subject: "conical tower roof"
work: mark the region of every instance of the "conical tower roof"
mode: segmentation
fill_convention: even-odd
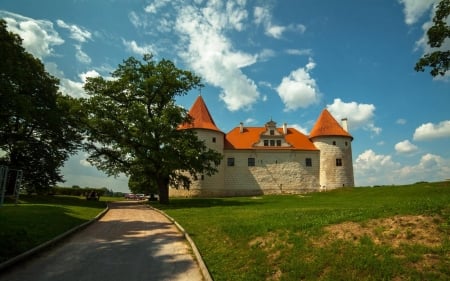
[[[322,136],[342,136],[346,137],[353,138],[347,131],[345,131],[332,115],[331,115],[327,109],[324,109],[317,120],[313,128],[310,133],[309,137],[312,138]]]
[[[185,123],[180,126],[180,129],[206,129],[221,132],[223,132],[219,129],[218,129],[202,97],[199,95],[190,110],[189,113],[192,119],[192,124]]]

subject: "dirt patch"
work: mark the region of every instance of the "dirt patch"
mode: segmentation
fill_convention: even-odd
[[[279,267],[277,261],[280,257],[281,253],[280,249],[288,249],[286,250],[292,249],[293,245],[289,244],[283,237],[282,233],[276,233],[272,232],[263,237],[259,236],[251,240],[248,244],[252,249],[256,247],[262,249],[267,255],[267,260],[270,265],[272,270],[272,274],[265,279],[268,281],[276,281],[281,280],[282,272]]]
[[[329,226],[325,228],[326,232],[325,239],[321,239],[319,243],[327,243],[336,239],[340,239],[357,242],[363,237],[369,237],[376,244],[380,244],[389,245],[396,248],[403,244],[411,245],[418,244],[429,247],[437,247],[441,245],[442,237],[442,233],[439,229],[439,225],[443,220],[437,216],[420,216],[396,216],[388,218],[371,220],[362,224],[353,222],[346,222],[339,224]]]

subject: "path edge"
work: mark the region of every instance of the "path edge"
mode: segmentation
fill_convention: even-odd
[[[48,241],[45,242],[29,250],[10,259],[0,263],[0,272],[1,272],[15,265],[20,262],[25,260],[33,256],[46,250],[57,243],[71,235],[85,228],[94,222],[97,221],[105,215],[109,210],[109,203],[106,208],[95,217],[92,219],[65,232]]]
[[[213,281],[213,280],[207,267],[197,247],[194,242],[189,235],[181,225],[174,219],[166,213],[163,211],[154,207],[149,205],[149,208],[161,214],[171,221],[179,230],[184,236],[190,245],[201,271],[204,280],[207,281]]]

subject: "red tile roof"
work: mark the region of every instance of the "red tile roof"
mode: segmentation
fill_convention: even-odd
[[[198,96],[198,97],[191,108],[189,114],[193,120],[191,124],[185,123],[180,125],[179,129],[207,129],[215,131],[222,132],[216,125],[202,97],[203,96]]]
[[[232,130],[226,134],[224,148],[227,149],[261,149],[268,150],[266,149],[281,150],[317,150],[313,143],[305,135],[293,128],[288,128],[285,137],[285,141],[292,145],[290,147],[268,146],[264,146],[254,147],[253,145],[258,142],[259,142],[261,134],[266,131],[266,127],[244,127],[243,132],[240,132],[240,127],[237,127]],[[282,133],[284,129],[280,128],[277,128],[278,132]]]
[[[311,131],[309,137],[312,138],[320,136],[343,136],[353,138],[348,132],[344,130],[341,126],[329,112],[327,109],[324,109],[319,117],[316,122],[315,125]]]

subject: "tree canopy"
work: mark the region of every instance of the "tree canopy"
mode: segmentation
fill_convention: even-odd
[[[418,71],[424,71],[426,67],[431,67],[430,74],[434,77],[438,75],[444,76],[446,72],[450,69],[450,49],[448,49],[450,45],[449,39],[450,35],[449,17],[450,13],[450,0],[441,0],[437,7],[435,15],[433,19],[433,24],[427,32],[428,40],[428,45],[435,50],[426,54],[416,63],[415,70]]]
[[[90,97],[84,100],[83,107],[86,112],[87,149],[90,155],[88,161],[111,176],[121,173],[131,176],[132,182],[141,190],[144,185],[148,194],[158,187],[160,203],[169,203],[168,192],[169,186],[188,188],[191,181],[191,176],[195,178],[198,173],[209,175],[214,174],[222,157],[219,153],[206,147],[193,131],[177,129],[181,123],[192,122],[186,110],[175,104],[175,98],[186,94],[191,90],[202,86],[200,78],[188,71],[179,69],[169,60],[154,61],[152,55],[145,55],[142,62],[132,57],[123,62],[112,74],[112,80],[101,77],[89,78],[84,88]]]
[[[6,22],[0,19],[0,138],[0,150],[3,154],[0,158],[0,164],[8,166],[12,169],[23,169],[23,185],[30,191],[45,192],[50,186],[64,180],[59,169],[72,153],[76,152],[81,141],[76,114],[78,105],[77,100],[58,92],[59,80],[46,72],[44,66],[39,59],[35,58],[22,47],[22,41],[19,36],[8,31]]]

